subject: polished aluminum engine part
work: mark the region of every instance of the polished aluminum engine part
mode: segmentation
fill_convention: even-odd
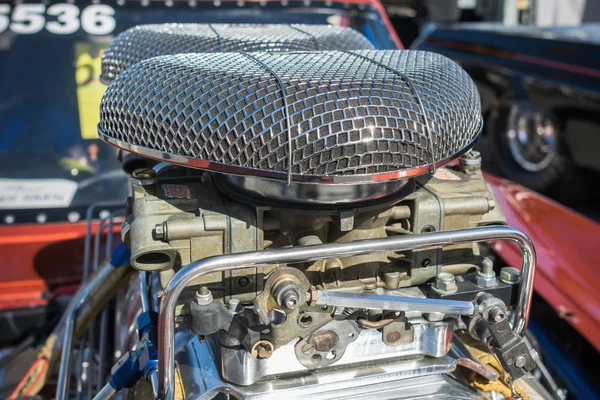
[[[350,51],[275,53],[216,53],[161,56],[140,62],[119,75],[107,89],[101,104],[100,136],[106,141],[131,152],[177,164],[227,173],[267,177],[291,181],[314,181],[326,183],[389,181],[423,174],[450,161],[470,148],[481,130],[482,122],[479,97],[473,82],[463,69],[448,58],[429,52],[391,50],[381,51]]]
[[[250,176],[232,175],[219,175],[217,177],[217,183],[221,183],[221,188],[225,190],[229,188],[243,196],[256,199],[266,199],[284,204],[303,204],[312,205],[335,204],[352,204],[377,200],[381,201],[383,197],[390,197],[399,192],[408,185],[408,180],[398,180],[383,182],[377,182],[334,185],[324,185],[312,182],[294,182],[290,184],[277,180],[267,179]]]
[[[330,323],[329,328],[340,336],[352,336],[353,341],[347,345],[343,354],[334,364],[335,368],[340,369],[353,365],[361,365],[381,363],[386,363],[394,359],[406,358],[419,356],[442,357],[447,354],[451,346],[452,331],[448,322],[430,322],[422,319],[412,320],[414,332],[413,341],[397,346],[389,346],[382,341],[381,332],[370,329],[358,329],[358,334],[354,330],[342,329],[342,323],[347,321],[334,321]],[[302,354],[298,358],[297,343],[294,341],[274,351],[271,357],[267,359],[257,359],[245,350],[223,348],[220,350],[222,378],[226,381],[238,385],[247,386],[255,383],[266,376],[283,376],[292,374],[296,376],[315,368],[310,368],[300,362],[302,356],[309,358],[313,353]]]
[[[530,239],[519,230],[508,227],[485,227],[455,231],[440,232],[352,242],[288,248],[218,256],[207,258],[186,266],[176,273],[162,293],[159,315],[159,393],[161,397],[170,400],[175,397],[175,320],[177,303],[184,289],[196,279],[206,274],[252,267],[262,267],[278,264],[288,264],[379,252],[412,250],[465,243],[499,240],[508,240],[518,244],[523,254],[522,277],[519,287],[517,302],[514,309],[515,320],[514,329],[516,334],[523,336],[527,325],[533,293],[533,282],[536,258],[535,251]]]
[[[350,28],[326,25],[284,24],[171,24],[141,25],[128,29],[114,38],[103,53],[102,60],[102,81],[108,83],[123,71],[135,63],[155,56],[188,53],[236,52],[251,52],[266,51],[271,52],[288,51],[373,49],[373,45],[359,32]]]
[[[378,399],[453,399],[472,400],[486,398],[481,395],[452,380],[445,375],[456,368],[455,360],[449,357],[431,358],[417,358],[375,365],[359,364],[342,369],[333,369],[288,378],[266,379],[247,387],[232,384],[223,380],[220,374],[220,365],[215,355],[216,349],[211,346],[209,341],[200,342],[197,336],[185,331],[179,331],[174,339],[177,350],[176,360],[179,367],[178,385],[189,399],[205,400],[212,399],[217,393],[231,393],[235,398],[254,399],[310,399],[329,400],[346,398],[357,399],[369,399],[376,395]]]

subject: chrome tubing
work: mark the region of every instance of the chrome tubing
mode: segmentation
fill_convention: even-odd
[[[107,342],[106,338],[107,334],[108,318],[108,308],[104,308],[101,313],[99,347],[99,358],[96,382],[98,390],[101,390],[104,380],[104,363],[106,352],[106,348]],[[114,210],[111,214],[108,220],[107,238],[106,242],[105,253],[106,255],[111,254],[113,242],[113,227],[115,218],[120,214],[124,214],[124,210]]]
[[[78,310],[82,304],[89,300],[90,296],[102,286],[106,280],[114,271],[114,266],[109,262],[101,266],[97,274],[93,275],[90,281],[82,285],[76,294],[74,299],[70,302],[65,314],[66,325],[63,340],[62,351],[60,363],[56,395],[56,400],[63,400],[67,398],[68,387],[69,383],[73,340],[76,315]]]
[[[330,291],[316,290],[316,298],[311,299],[316,305],[365,309],[371,309],[395,311],[416,311],[424,313],[431,313],[429,312],[457,315],[473,316],[475,313],[475,306],[473,302],[441,299],[424,298],[373,294],[362,294]]]
[[[151,309],[151,304],[149,296],[148,275],[149,273],[145,271],[139,271],[139,280],[140,292],[141,304],[142,312],[146,312],[155,311]]]
[[[112,387],[110,383],[106,383],[102,388],[93,398],[93,400],[109,400],[113,398],[117,394],[117,390]]]
[[[536,257],[533,242],[521,231],[511,227],[501,226],[490,226],[470,229],[402,236],[342,243],[336,243],[232,254],[211,257],[191,263],[176,273],[162,293],[160,304],[158,329],[159,377],[159,398],[169,400],[174,400],[175,330],[175,318],[177,302],[184,289],[196,279],[209,273],[226,271],[243,268],[253,268],[288,263],[308,262],[325,259],[346,257],[373,253],[403,251],[466,243],[505,240],[517,243],[523,253],[522,276],[518,293],[518,300],[515,310],[515,323],[513,329],[520,337],[524,335],[528,320],[533,292],[533,280],[535,273]]]

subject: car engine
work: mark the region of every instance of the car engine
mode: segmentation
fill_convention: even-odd
[[[507,226],[494,195],[482,176],[480,154],[472,149],[482,127],[479,97],[471,79],[457,64],[442,56],[421,51],[373,50],[364,37],[351,29],[314,26],[224,26],[216,25],[143,26],[118,35],[105,54],[105,82],[111,82],[101,103],[100,138],[117,147],[125,169],[131,172],[131,191],[121,235],[131,266],[138,271],[116,300],[117,332],[114,346],[122,357],[113,368],[111,382],[102,388],[95,399],[115,397],[176,399],[241,398],[359,399],[374,396],[383,399],[484,399],[493,390],[471,384],[478,379],[501,381],[511,398],[545,398],[544,389],[530,377],[538,358],[524,337],[531,300],[535,260],[533,245],[523,233]],[[521,269],[499,265],[485,242],[503,240],[516,243],[524,254]],[[68,397],[70,373],[67,358],[72,344],[64,340],[57,398]],[[473,341],[497,361],[497,371],[482,364],[468,349]],[[67,325],[65,339],[73,336]]]

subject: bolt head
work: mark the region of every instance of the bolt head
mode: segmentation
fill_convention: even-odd
[[[483,287],[487,288],[496,286],[497,285],[496,276],[494,273],[488,274],[482,273],[481,271],[477,273],[477,282],[476,280],[477,285]]]
[[[156,240],[160,240],[164,239],[164,228],[163,224],[156,224],[154,230],[154,236]]]
[[[401,333],[397,331],[391,331],[393,332],[389,332],[386,336],[386,340],[391,343],[397,342],[401,337]]]
[[[505,267],[501,269],[500,274],[500,280],[505,283],[510,284],[515,284],[519,282],[520,278],[520,271],[517,269],[513,267]]]
[[[527,361],[525,357],[521,355],[522,356],[519,356],[515,359],[514,364],[517,368],[522,368],[526,365],[526,361]]]
[[[249,278],[245,277],[240,277],[238,281],[238,285],[241,287],[245,287],[250,283]]]
[[[435,284],[435,288],[441,291],[449,292],[454,291],[457,289],[455,277],[452,273],[442,272],[436,276]]]
[[[322,352],[327,352],[332,350],[338,345],[339,341],[339,337],[335,332],[331,331],[321,332],[316,334],[311,337],[310,343],[317,351]]]

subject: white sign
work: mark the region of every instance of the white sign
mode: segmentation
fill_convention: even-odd
[[[10,4],[0,4],[0,34],[8,29],[18,34],[34,34],[46,29],[49,33],[60,35],[76,33],[81,27],[86,33],[94,35],[106,35],[112,33],[117,25],[114,16],[115,12],[113,8],[107,5],[99,4],[91,5],[80,10],[77,5],[65,3],[54,4],[48,7],[44,4],[18,4],[11,9]]]
[[[22,180],[16,179],[0,179],[0,209],[28,209],[51,208],[63,208],[69,206],[78,188],[78,184],[69,180],[59,179]]]

